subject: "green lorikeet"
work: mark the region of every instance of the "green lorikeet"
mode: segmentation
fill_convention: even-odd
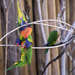
[[[51,31],[48,38],[46,46],[51,46],[55,44],[57,39],[58,39],[58,33],[55,29],[54,31]],[[45,53],[49,52],[48,51],[48,49],[46,49]]]

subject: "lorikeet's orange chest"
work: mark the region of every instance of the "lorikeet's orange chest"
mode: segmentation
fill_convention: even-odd
[[[25,28],[22,32],[21,30],[21,36],[25,38],[28,38],[29,34],[30,36],[32,32],[32,28],[30,27]]]

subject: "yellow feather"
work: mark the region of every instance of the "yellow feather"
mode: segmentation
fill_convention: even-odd
[[[17,5],[18,17],[19,19],[23,18],[24,21],[28,21],[26,19],[19,6],[19,0],[17,0]]]

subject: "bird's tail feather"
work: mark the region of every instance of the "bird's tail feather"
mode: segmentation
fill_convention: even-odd
[[[13,65],[6,70],[7,71],[9,71],[17,67],[15,66],[17,65]]]
[[[48,53],[48,49],[46,49],[45,52],[46,55]]]

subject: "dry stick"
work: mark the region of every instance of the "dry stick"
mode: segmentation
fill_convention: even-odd
[[[56,45],[45,47],[32,47],[32,49],[43,49],[54,48],[61,47],[67,45],[71,42],[74,37],[75,39],[75,35],[72,35],[72,37],[70,39],[65,42],[61,42],[54,44]],[[5,46],[10,47],[8,46],[15,47],[21,47],[23,45],[15,45],[11,44],[5,45],[7,44],[3,44],[1,45],[0,43],[0,46]],[[44,46],[44,45],[43,44],[43,46]]]
[[[64,54],[61,59],[61,67],[62,65],[61,70],[61,75],[66,75],[67,70],[66,69],[66,64],[65,66],[66,62],[66,54]],[[61,10],[63,7],[64,11],[61,17],[64,22],[66,21],[66,2],[67,1],[63,0],[60,2],[62,3]],[[64,41],[68,40],[69,37],[64,40]],[[64,29],[66,27],[64,23]],[[63,37],[64,35],[65,34],[60,35]],[[65,45],[65,47],[66,47],[66,46]]]
[[[71,73],[75,70],[75,67],[74,67],[68,72]]]
[[[9,7],[11,4],[8,5],[7,7],[6,2],[7,1],[3,0],[4,7],[5,11],[6,21],[6,33],[8,33],[8,13]],[[5,57],[5,75],[7,75],[6,68],[7,70],[7,53],[8,55],[7,50],[7,46],[6,46]],[[8,39],[6,35],[6,45],[8,44]],[[10,1],[8,2],[10,3]]]
[[[4,5],[5,9],[6,22],[6,34],[8,31],[8,13],[7,6],[5,0],[3,0]],[[7,70],[7,48],[6,46],[5,56],[5,75],[7,75],[6,68]],[[7,40],[7,36],[6,38],[6,44],[7,46],[8,41]]]
[[[47,43],[46,37],[43,25],[42,21],[40,24],[42,35],[44,42],[45,43]],[[39,15],[40,20],[42,20],[42,16],[41,9],[40,0],[37,0],[38,5],[38,9]]]
[[[8,31],[8,10],[6,10],[6,34]],[[7,66],[7,47],[6,47],[5,56],[5,71],[6,73]],[[6,45],[8,44],[8,38],[6,36]],[[6,75],[8,74],[4,74]]]
[[[68,40],[74,31],[72,28],[70,30],[73,32],[68,32],[68,33],[64,41]],[[62,71],[64,71],[64,74],[61,75],[66,75],[65,72],[66,74],[65,69],[65,65],[64,64],[61,66],[63,67]],[[65,59],[65,58],[63,58],[67,55],[65,54],[62,59],[64,59],[62,62],[62,63],[64,63]],[[73,25],[75,28],[75,23]],[[64,48],[66,48],[65,45]]]
[[[24,26],[29,26],[30,24],[34,24],[36,25],[41,23],[37,23],[41,21],[35,21],[35,22],[28,23],[21,26],[20,26],[10,31],[10,32],[7,33],[2,38],[0,38],[0,41],[2,41],[6,36],[10,35],[12,33],[21,28],[21,27],[24,27]],[[59,29],[66,30],[66,31],[70,31],[71,32],[72,31],[65,28],[59,27],[58,26],[48,25],[48,24],[45,24],[43,23],[44,26],[46,26],[46,25],[51,27],[54,27]],[[48,22],[48,20],[43,20],[43,22],[45,21],[45,22]],[[72,27],[74,30],[75,28]],[[59,22],[59,21],[56,21]],[[67,23],[64,23],[67,24]],[[62,22],[62,21],[61,21]],[[68,25],[69,25],[69,24]],[[71,26],[70,26],[71,27]]]
[[[69,41],[63,42],[61,44],[61,41],[59,45],[59,43],[54,45],[55,46],[51,46],[41,47],[32,47],[32,49],[45,49],[52,48],[56,48],[64,46],[70,43],[71,41],[70,39]],[[23,45],[17,45],[19,46],[15,45],[9,44],[11,45],[7,44],[9,45],[3,44],[1,45],[0,46],[6,46],[17,47],[21,47]]]
[[[41,30],[44,43],[45,45],[47,42],[45,32],[42,21],[40,26]],[[37,0],[38,7],[39,17],[41,21],[42,19],[41,7],[40,0]],[[49,75],[46,73],[48,73],[48,69],[45,74],[45,75]],[[48,53],[47,56],[45,57],[48,57]],[[48,60],[47,59],[47,61],[48,61]]]
[[[46,70],[50,64],[51,64],[57,60],[58,59],[62,57],[62,56],[65,52],[65,50],[63,50],[58,56],[53,59],[45,66],[43,71],[41,75],[43,75]]]
[[[43,20],[31,22],[18,27],[5,34],[1,39],[0,37],[0,41],[1,41],[7,36],[14,32],[22,27],[27,26],[29,26],[31,24],[39,24],[39,22],[52,22],[50,21],[55,22],[57,22],[65,24],[68,26],[73,28],[74,30],[75,28],[75,27],[74,27],[69,24],[65,22],[54,19],[49,19],[47,20]],[[58,26],[54,26],[50,25],[52,27],[56,27]],[[57,28],[61,29],[63,28],[59,27]],[[45,23],[45,25],[46,25],[46,24]],[[49,26],[49,25],[48,24],[48,26]],[[66,30],[67,30],[67,29],[66,28]],[[69,29],[69,31],[70,31],[70,30]]]

